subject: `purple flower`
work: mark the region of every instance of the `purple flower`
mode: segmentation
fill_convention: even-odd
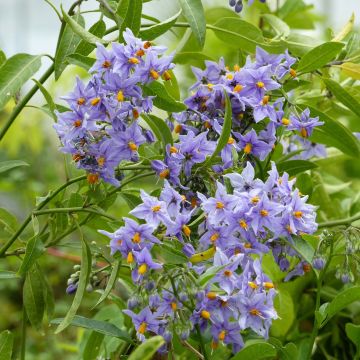
[[[224,177],[228,178],[230,181],[234,189],[240,192],[244,191],[248,191],[255,188],[262,188],[263,184],[263,183],[260,179],[256,179],[255,176],[255,172],[253,167],[250,162],[247,162],[245,167],[241,173],[241,174],[236,173],[232,173],[224,175]]]
[[[132,272],[132,277],[133,281],[137,282],[142,281],[143,277],[152,269],[161,269],[162,265],[153,261],[151,255],[149,251],[145,246],[140,252],[134,251],[134,255],[136,260],[137,266]]]
[[[265,158],[273,148],[270,145],[263,141],[259,140],[258,136],[253,128],[252,130],[250,131],[244,135],[238,134],[237,136],[239,140],[239,146],[244,152],[244,153],[248,155],[251,154],[257,157],[261,160],[264,160]]]
[[[300,117],[296,115],[291,114],[290,117],[290,124],[288,125],[288,129],[291,130],[295,130],[299,131],[302,137],[305,138],[310,137],[313,131],[313,130],[316,126],[320,126],[324,124],[324,122],[320,121],[319,122],[319,117],[311,118],[310,115],[310,111],[307,107],[302,113]]]
[[[213,337],[213,342],[216,343],[221,342],[232,345],[233,349],[233,353],[238,353],[244,345],[242,337],[240,334],[241,328],[237,322],[230,322],[226,320],[222,320],[224,321],[214,322],[211,327],[211,333]]]
[[[311,271],[311,266],[305,261],[300,261],[293,270],[288,273],[284,280],[284,281],[288,281],[294,277],[297,276],[302,276]]]

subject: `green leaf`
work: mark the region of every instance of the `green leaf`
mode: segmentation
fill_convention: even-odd
[[[218,274],[220,270],[222,270],[225,266],[226,265],[222,265],[220,266],[213,266],[209,267],[203,274],[202,273],[198,279],[198,284],[202,287],[206,285],[212,278]]]
[[[17,167],[24,166],[28,166],[30,165],[21,160],[9,160],[11,161],[6,161],[0,162],[0,174]]]
[[[97,302],[94,306],[94,308],[96,307],[106,299],[112,290],[118,277],[120,268],[121,266],[121,258],[117,260],[116,260],[113,266],[113,268],[107,284],[105,289],[103,293]]]
[[[143,343],[133,351],[129,357],[128,356],[128,360],[151,360],[156,352],[165,342],[162,336],[155,336],[150,338]]]
[[[91,271],[91,254],[89,246],[81,235],[82,249],[82,258],[80,274],[79,281],[76,293],[72,304],[68,312],[65,317],[61,322],[55,332],[57,334],[61,332],[71,324],[80,305],[86,288],[88,284],[89,278]]]
[[[341,31],[331,40],[336,42],[338,41],[341,41],[352,31],[355,19],[355,15],[353,12],[350,18],[343,28],[342,27]]]
[[[41,330],[42,326],[42,322],[44,314],[45,309],[44,294],[44,289],[41,276],[39,267],[34,264],[28,272],[27,272],[23,289],[23,301],[28,318],[33,327],[38,330]]]
[[[275,32],[278,37],[287,37],[290,33],[290,29],[288,25],[278,17],[274,15],[270,14],[263,14],[262,17],[271,27]]]
[[[227,93],[225,92],[224,91],[225,101],[225,108],[224,123],[222,128],[222,132],[218,140],[217,145],[212,155],[205,162],[205,164],[211,163],[211,162],[221,151],[226,145],[228,142],[231,134],[232,122],[232,111],[231,102]]]
[[[170,112],[180,112],[186,110],[186,106],[182,103],[174,99],[166,90],[163,84],[154,80],[153,82],[145,86],[144,87],[144,94],[147,96],[157,96],[153,100],[154,105],[160,109]]]
[[[82,358],[85,359],[90,360],[94,360],[99,359],[99,353],[101,349],[101,345],[105,337],[105,335],[97,332],[91,332],[86,342],[86,344],[81,354]]]
[[[339,101],[347,107],[355,114],[360,117],[360,103],[348,92],[339,84],[333,80],[324,78],[323,80],[325,84],[328,89],[337,99]]]
[[[81,37],[75,33],[72,29],[69,24],[66,24],[64,30],[62,34],[56,51],[54,64],[55,76],[55,80],[59,80],[58,79],[66,67],[67,66],[66,57],[69,55],[74,53],[77,47],[81,41]],[[85,23],[84,19],[79,13],[71,17],[73,20],[79,24],[79,26],[83,27]]]
[[[186,18],[197,41],[201,48],[204,46],[206,35],[206,24],[205,15],[201,0],[178,0],[179,3],[183,12],[184,17]]]
[[[271,328],[271,333],[273,337],[281,338],[285,336],[290,329],[295,319],[295,313],[293,300],[289,292],[281,288],[280,287],[274,301],[274,306],[278,314],[279,318],[273,321]]]
[[[153,115],[145,115],[144,113],[142,117],[149,126],[154,133],[158,140],[162,141],[162,142],[164,146],[164,152],[166,149],[166,145],[169,144],[173,145],[173,140],[171,132],[167,124],[161,119]]]
[[[6,104],[35,73],[40,69],[41,63],[41,55],[34,56],[27,54],[16,54],[8,59],[0,68],[0,111]]]
[[[360,286],[353,286],[355,287],[348,288],[339,293],[326,307],[320,307],[320,310],[322,310],[323,316],[323,321],[320,326],[320,328],[324,326],[331,318],[344,309],[352,303],[360,300]]]
[[[13,335],[9,330],[6,330],[0,333],[0,360],[11,360],[14,336]]]
[[[314,133],[310,138],[311,141],[324,144],[328,146],[332,146],[337,148],[346,154],[355,158],[360,157],[360,151],[359,142],[355,136],[351,133],[352,132],[340,123],[340,122],[333,119],[326,114],[310,106],[307,106],[310,110],[312,116],[319,116],[320,121],[324,121],[324,125],[318,127],[314,129]]]
[[[123,26],[126,15],[129,9],[130,4],[130,0],[119,0],[116,9],[116,21],[120,30],[119,38],[122,39],[122,33],[121,33],[125,28],[125,26]]]
[[[256,360],[275,357],[277,353],[275,347],[272,345],[268,343],[263,342],[259,342],[259,343],[252,344],[244,347],[243,349],[230,359],[231,360]]]
[[[163,259],[166,264],[183,264],[189,261],[188,257],[187,257],[180,251],[164,243],[160,244],[162,245],[154,245],[154,253],[158,255]]]
[[[294,238],[293,236],[295,250],[302,256],[304,260],[311,264],[314,256],[314,250],[310,244],[301,237],[299,236],[295,236]]]
[[[19,277],[19,275],[17,273],[10,271],[1,270],[0,273],[0,280],[5,279],[18,279]]]
[[[287,346],[282,346],[282,343],[276,338],[271,337],[269,340],[270,345],[274,345],[278,353],[279,359],[282,360],[293,360],[297,359],[298,354],[298,350],[295,344],[293,343],[289,343],[285,345]]]
[[[360,80],[360,64],[357,64],[349,62],[346,62],[338,66],[341,68],[342,72],[348,76],[349,76],[354,79],[359,80]]]
[[[189,63],[193,64],[195,60],[197,62],[203,64],[205,60],[210,60],[214,61],[214,59],[207,55],[203,53],[199,52],[180,52],[175,55],[173,62],[179,64],[185,64]]]
[[[3,208],[0,208],[0,225],[2,222],[5,226],[5,230],[9,231],[11,233],[15,232],[16,228],[17,228],[18,224],[16,217],[11,213],[7,210]]]
[[[97,320],[75,315],[71,321],[66,325],[69,326],[69,325],[83,328],[90,329],[94,331],[105,335],[122,339],[128,342],[132,342],[130,335],[126,332],[120,329],[116,326],[108,322],[104,321]],[[65,322],[65,318],[61,318],[57,319],[51,320],[51,324],[61,324]]]
[[[87,71],[92,67],[96,60],[93,58],[76,53],[69,55],[66,57],[66,61],[71,64],[84,68]]]
[[[108,43],[104,40],[92,34],[86,30],[85,30],[83,26],[82,26],[65,12],[61,4],[61,10],[63,18],[68,25],[69,25],[73,32],[79,36],[82,40],[87,42],[90,44],[96,45],[96,43],[106,44]]]
[[[291,176],[293,176],[299,173],[309,170],[314,169],[318,167],[318,165],[312,162],[305,160],[288,160],[290,161],[286,161],[278,163],[277,166],[279,172],[286,172]]]
[[[139,32],[141,24],[142,4],[142,0],[131,0],[129,3],[124,21],[121,28],[122,31],[126,29],[126,28],[130,28],[136,37],[139,33]]]
[[[51,114],[51,115],[56,123],[57,119],[57,117],[55,113],[55,110],[57,110],[56,105],[53,100],[51,95],[41,83],[35,79],[32,79],[36,84],[40,90],[44,97],[46,101]]]
[[[307,73],[321,68],[325,65],[332,61],[345,45],[343,43],[335,42],[328,42],[318,46],[311,50],[303,56],[299,62],[297,70],[298,72]]]
[[[132,209],[134,208],[142,202],[142,201],[139,196],[133,195],[135,194],[124,192],[126,191],[121,191],[119,194],[121,195],[128,205],[130,209]]]
[[[155,39],[169,30],[176,22],[181,13],[181,9],[178,13],[166,20],[162,22],[140,30],[139,37],[140,37],[145,40],[153,40]]]
[[[356,325],[351,323],[347,323],[345,326],[345,328],[346,334],[351,341],[356,345],[358,351],[359,353],[360,347],[360,325]]]
[[[6,61],[6,57],[5,53],[1,50],[0,51],[0,68]]]
[[[22,262],[19,270],[18,273],[20,276],[25,275],[26,272],[30,269],[40,256],[44,253],[45,249],[44,245],[41,240],[41,236],[34,236],[34,237],[30,239],[27,243],[26,247],[25,256]]]
[[[89,33],[94,35],[99,38],[103,37],[106,31],[106,25],[104,21],[103,20],[99,20],[89,28]],[[93,50],[96,47],[83,39],[76,48],[74,52],[76,54],[82,55],[85,56],[89,55]]]
[[[218,20],[215,24],[208,27],[213,30],[218,38],[229,45],[233,47],[239,48],[248,52],[254,52],[257,45],[263,46],[264,40],[261,30],[255,26],[250,23],[240,19],[234,18],[223,18]]]
[[[168,72],[171,78],[170,79],[170,80],[165,81],[164,84],[165,88],[170,95],[176,100],[179,101],[180,99],[180,90],[178,82],[176,77],[172,70],[168,70]]]

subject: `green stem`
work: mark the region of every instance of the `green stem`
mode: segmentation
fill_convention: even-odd
[[[0,133],[0,141],[1,141],[14,121],[25,106],[37,91],[39,89],[38,85],[34,85],[31,89],[22,99],[15,107],[5,125],[2,129]],[[39,83],[43,84],[50,76],[53,73],[54,69],[54,64],[52,64],[39,80]]]
[[[75,208],[61,208],[49,209],[37,211],[33,211],[33,215],[37,216],[40,215],[58,213],[69,213],[84,212],[96,214],[101,216],[106,217],[112,220],[117,220],[116,218],[103,212],[99,211],[95,209],[91,208],[73,207]]]
[[[358,220],[360,220],[360,213],[359,213],[355,215],[354,216],[338,220],[329,221],[321,223],[318,226],[318,228],[322,228],[333,227],[344,225],[350,225],[354,222]]]
[[[22,233],[27,226],[31,221],[33,212],[35,211],[39,211],[40,210],[48,203],[58,194],[63,190],[72,184],[82,180],[86,179],[86,175],[84,175],[72,179],[65,183],[55,190],[52,194],[47,197],[36,207],[32,213],[29,214],[20,227],[10,239],[4,245],[0,250],[0,258],[5,256],[5,253],[9,248],[17,239]]]
[[[27,316],[25,308],[25,306],[23,306],[23,310],[22,325],[21,344],[20,360],[25,360],[26,350],[26,341],[27,323]]]
[[[207,354],[205,345],[203,339],[200,329],[199,324],[195,325],[196,331],[198,336],[201,349],[202,353],[204,357],[204,360],[208,360],[209,359]]]

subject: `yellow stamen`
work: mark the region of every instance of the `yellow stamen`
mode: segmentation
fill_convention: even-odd
[[[228,80],[232,80],[234,76],[230,73],[226,75],[226,77]]]
[[[147,324],[144,322],[142,322],[139,327],[138,330],[138,331],[140,334],[144,334],[145,333],[147,328]]]
[[[233,91],[237,93],[241,92],[243,88],[244,87],[240,84],[238,84],[234,87]]]
[[[297,75],[297,74],[296,70],[292,69],[291,68],[289,72],[291,77],[295,78]]]
[[[216,208],[219,209],[223,209],[225,206],[222,202],[218,201],[216,203]]]
[[[268,95],[264,96],[261,102],[261,105],[267,105],[269,102],[270,96],[266,96]]]
[[[128,62],[132,64],[139,64],[139,59],[135,57],[132,57],[128,59]]]
[[[159,74],[156,70],[152,69],[150,71],[150,76],[155,80],[157,80],[158,79],[160,75]]]
[[[209,121],[205,121],[204,123],[204,127],[207,129],[210,129],[212,127],[210,122]]]
[[[264,282],[263,285],[266,289],[270,289],[274,288],[274,284],[270,282]]]
[[[146,41],[143,46],[145,50],[146,49],[147,49],[152,46],[152,43],[150,41]]]
[[[298,218],[298,219],[302,217],[303,213],[302,211],[296,211],[292,213],[294,214],[293,215],[297,218]]]
[[[211,90],[213,89],[214,85],[210,83],[208,84],[207,85],[208,89]]]
[[[138,232],[136,232],[133,237],[132,240],[134,243],[140,243],[141,239],[140,233]]]
[[[248,282],[248,285],[253,289],[257,289],[258,287],[258,285],[256,283],[252,282]]]
[[[162,179],[168,178],[170,174],[170,173],[169,169],[165,169],[159,173],[159,177]]]
[[[269,214],[267,210],[263,209],[260,211],[260,215],[263,217],[269,216],[267,215]]]
[[[92,106],[96,106],[100,101],[101,100],[100,97],[96,97],[98,98],[95,98],[91,100],[91,104]]]
[[[281,121],[284,126],[288,126],[290,124],[290,120],[286,118],[283,118],[282,121]]]
[[[137,146],[134,142],[130,141],[128,144],[129,149],[133,151],[136,151],[137,150]]]
[[[260,88],[264,88],[265,85],[262,81],[258,81],[256,84],[257,87]]]
[[[191,229],[186,225],[183,225],[182,228],[183,231],[186,236],[189,237],[191,233]]]
[[[250,310],[249,313],[254,316],[261,316],[261,312],[255,308],[254,308]]]
[[[122,90],[119,90],[117,94],[117,98],[118,102],[123,102],[124,100],[124,95]]]
[[[239,225],[245,230],[247,231],[248,230],[248,226],[245,220],[243,220],[243,219],[239,221]]]
[[[165,71],[163,74],[163,78],[166,82],[167,81],[171,80],[172,77],[170,72],[169,71]]]
[[[260,201],[260,198],[258,196],[254,196],[251,200],[251,203],[256,204]]]
[[[97,160],[98,165],[101,167],[103,166],[105,162],[105,158],[103,157],[99,157]]]
[[[226,335],[226,331],[224,330],[223,330],[219,333],[218,338],[221,342],[222,341],[224,340]]]
[[[177,310],[177,303],[176,302],[172,302],[171,305],[172,310],[175,311]]]
[[[208,311],[204,310],[202,310],[200,314],[201,317],[207,320],[210,319],[210,313]]]
[[[134,262],[134,258],[132,252],[129,252],[127,256],[127,263],[130,264]]]
[[[82,120],[79,119],[74,122],[74,127],[80,127],[82,124]]]
[[[209,300],[215,300],[217,298],[217,294],[215,292],[211,292],[211,291],[206,294],[208,295],[206,295]]]
[[[85,98],[78,98],[77,101],[78,106],[79,105],[83,105],[85,102],[86,101]]]
[[[139,117],[139,113],[137,109],[133,109],[133,111],[132,111],[134,119],[140,118]]]
[[[150,209],[154,212],[157,212],[161,210],[161,205],[155,205],[157,206],[154,206]]]
[[[235,72],[236,71],[237,73],[237,71],[241,71],[239,70],[241,69],[239,65],[235,64],[233,68]]]
[[[244,246],[245,248],[250,249],[252,248],[252,244],[250,243],[245,243]]]
[[[210,241],[213,242],[217,241],[219,237],[219,233],[215,233],[210,237]]]
[[[135,56],[142,57],[145,53],[143,49],[139,49],[135,54],[137,55]]]
[[[306,274],[307,273],[311,271],[311,267],[309,263],[308,265],[307,263],[303,265],[303,270]]]
[[[308,133],[306,128],[301,128],[300,133],[303,138],[307,138],[308,137]]]
[[[105,60],[102,64],[102,67],[105,68],[110,68],[112,64],[111,63],[109,60]]]
[[[250,154],[252,150],[252,145],[251,143],[247,143],[244,148],[244,150],[243,150],[245,154]]]
[[[74,154],[72,157],[73,161],[77,162],[81,160],[83,157],[82,155],[78,154]]]
[[[292,229],[290,225],[286,225],[286,229],[290,235],[291,234],[293,233]]]
[[[176,134],[177,132],[178,134],[181,133],[182,129],[182,125],[178,124],[178,126],[177,124],[174,130]]]
[[[91,173],[87,175],[87,181],[91,184],[96,184],[99,180],[99,175],[97,174],[91,174]]]
[[[171,154],[178,153],[178,149],[174,146],[171,146],[169,150]]]
[[[235,140],[231,137],[229,137],[227,144],[231,145],[235,143]]]
[[[138,274],[140,275],[144,275],[146,273],[147,269],[147,264],[143,263],[145,264],[140,265],[138,269]]]
[[[223,274],[227,277],[230,277],[232,275],[232,271],[228,270],[225,270]]]

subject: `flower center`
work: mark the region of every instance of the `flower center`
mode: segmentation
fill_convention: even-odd
[[[229,137],[227,144],[231,145],[235,143],[235,140],[231,137]]]
[[[171,154],[178,153],[178,149],[174,146],[171,146],[169,150]]]
[[[244,150],[243,150],[245,154],[250,154],[252,150],[252,145],[251,143],[247,143],[244,148]]]
[[[237,93],[241,92],[243,88],[244,87],[240,84],[238,84],[234,87],[233,91]]]
[[[145,54],[145,53],[143,49],[140,49],[136,52],[136,56],[141,57]]]
[[[171,305],[172,310],[175,311],[177,310],[177,303],[176,302],[172,302]]]
[[[218,338],[221,342],[222,341],[224,340],[226,335],[226,331],[224,330],[223,330],[219,333]]]
[[[135,151],[137,150],[137,146],[134,142],[130,141],[129,143],[128,141],[128,146],[130,150]]]
[[[256,204],[260,201],[260,198],[258,196],[254,196],[251,200],[251,203]]]
[[[310,264],[307,263],[303,265],[303,270],[306,274],[307,273],[311,271],[311,268]]]
[[[169,169],[165,169],[159,173],[159,177],[162,179],[168,178],[170,174],[170,173]]]
[[[245,220],[244,221],[243,219],[239,221],[239,225],[245,230],[248,230],[248,226]]]
[[[176,133],[178,134],[181,133],[182,129],[182,125],[178,124],[178,126],[177,124],[174,130],[175,132]]]
[[[143,46],[145,50],[146,49],[147,49],[152,46],[152,43],[150,41],[146,41]]]
[[[256,84],[256,85],[259,89],[264,88],[265,85],[264,82],[260,81],[259,80]]]
[[[303,213],[302,211],[296,211],[292,213],[294,214],[293,215],[297,218],[298,218],[298,219],[302,217]]]
[[[300,133],[302,137],[307,138],[308,137],[308,133],[306,128],[301,128]]]
[[[288,126],[290,124],[290,120],[286,118],[283,118],[282,121],[281,121],[284,126]]]
[[[291,77],[293,77],[293,78],[297,76],[297,74],[296,70],[295,70],[291,68],[289,72]]]
[[[74,127],[80,127],[82,124],[82,120],[79,119],[74,122]]]
[[[263,218],[264,217],[268,216],[268,211],[264,209],[263,208],[260,212],[260,214]]]
[[[147,326],[146,322],[142,322],[139,327],[138,330],[138,331],[140,334],[144,334],[146,332]]]
[[[258,287],[259,286],[255,283],[250,281],[249,283],[248,281],[248,285],[253,289],[257,289]]]
[[[154,212],[159,212],[161,209],[161,205],[156,205],[154,206],[150,209]]]
[[[105,157],[99,157],[97,160],[98,164],[100,167],[104,166],[105,161]]]
[[[210,241],[213,242],[217,241],[219,237],[219,233],[215,232],[217,233],[214,233],[212,236],[211,234]]]
[[[270,289],[274,288],[274,284],[270,282],[264,282],[263,285],[266,289]]]
[[[141,239],[140,233],[138,232],[136,232],[133,237],[132,240],[134,243],[140,243]]]
[[[152,69],[150,71],[150,76],[155,80],[157,80],[158,79],[160,75],[159,74],[156,70]]]
[[[85,102],[86,101],[85,98],[82,97],[77,99],[77,104],[79,105],[83,105]]]
[[[91,100],[91,104],[92,106],[96,106],[100,101],[100,97],[97,97]]]
[[[207,295],[206,295],[209,300],[215,300],[217,296],[215,292],[208,292]]]
[[[226,206],[220,201],[217,201],[216,204],[216,209],[222,209]]]
[[[228,270],[226,270],[225,269],[224,274],[226,277],[230,277],[232,275],[232,271]]]
[[[137,109],[133,109],[132,111],[134,119],[137,119],[139,117],[139,113]]]
[[[122,90],[119,90],[117,94],[117,98],[118,102],[123,102],[124,100],[124,95]]]
[[[169,71],[165,71],[163,74],[163,79],[166,81],[172,80],[170,79],[172,78],[170,73]]]
[[[186,236],[189,237],[191,233],[191,229],[186,225],[183,225],[182,228],[183,231]]]
[[[147,264],[143,263],[145,264],[141,264],[138,269],[138,274],[140,275],[144,275],[146,273],[147,269]]]
[[[129,252],[127,256],[127,263],[131,264],[132,262],[133,264],[134,258],[132,252]]]
[[[136,57],[132,57],[128,59],[128,62],[132,64],[139,64],[139,59],[136,58]]]
[[[204,310],[202,310],[200,314],[201,317],[207,320],[210,319],[210,313],[208,311]]]
[[[249,313],[254,316],[261,316],[261,312],[255,308],[254,308],[250,310],[249,309]]]
[[[105,60],[102,64],[102,67],[105,68],[110,68],[112,64],[111,63],[109,60]]]
[[[270,97],[268,96],[264,96],[261,102],[261,105],[267,105],[269,102]]]
[[[87,175],[87,181],[91,184],[96,184],[99,180],[99,176],[96,172],[95,174],[91,173]]]

